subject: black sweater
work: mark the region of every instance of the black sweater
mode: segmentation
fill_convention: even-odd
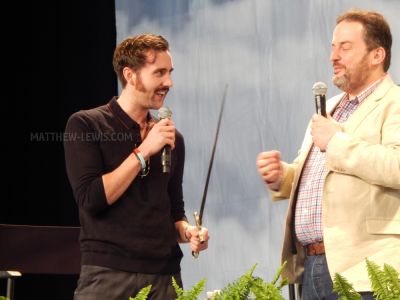
[[[81,229],[80,239],[81,247],[81,264],[86,265],[97,265],[130,272],[168,274],[180,272],[180,262],[183,255],[177,241],[177,234],[173,224],[177,221],[185,219],[182,187],[185,153],[184,140],[180,133],[176,132],[175,147],[172,151],[171,172],[166,174],[162,172],[161,151],[150,158],[150,170],[148,175],[142,178],[139,173],[129,187],[114,204],[108,206],[102,181],[102,175],[115,169],[124,161],[141,142],[139,125],[127,115],[113,98],[108,104],[89,110],[84,110],[73,114],[68,120],[64,137],[64,147],[67,173],[79,210]]]

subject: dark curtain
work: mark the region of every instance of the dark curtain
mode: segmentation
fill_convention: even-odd
[[[104,104],[113,96],[117,94],[117,80],[112,68],[112,54],[116,43],[115,12],[114,0],[92,0],[88,1],[58,1],[48,4],[41,1],[32,3],[28,19],[21,15],[13,20],[26,30],[13,30],[13,41],[6,46],[21,51],[11,63],[19,77],[13,77],[18,87],[13,93],[13,103],[14,109],[8,109],[7,120],[7,142],[2,146],[3,166],[2,170],[7,180],[2,182],[3,190],[2,205],[0,211],[0,224],[14,224],[55,226],[78,226],[78,211],[66,176],[62,138],[62,134],[69,115],[78,110]],[[16,280],[15,299],[72,299],[78,275],[30,274],[24,274]],[[0,294],[6,296],[6,280],[1,279]],[[7,247],[7,241],[0,240],[1,247]]]

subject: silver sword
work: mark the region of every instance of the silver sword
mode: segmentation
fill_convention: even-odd
[[[195,212],[193,213],[196,226],[199,231],[201,231],[202,227],[202,222],[204,210],[208,188],[210,177],[211,171],[213,164],[216,147],[217,142],[219,133],[222,116],[223,111],[227,92],[228,85],[226,83],[225,87],[221,104],[217,128],[214,140],[214,142],[211,156],[205,185],[201,204],[200,213]],[[194,258],[198,258],[200,252],[196,252],[192,251],[192,255]],[[202,234],[199,234],[199,238],[201,243],[204,243],[204,238]]]

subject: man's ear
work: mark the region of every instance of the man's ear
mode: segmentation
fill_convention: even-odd
[[[376,65],[383,64],[384,58],[385,60],[386,54],[385,49],[383,47],[379,47],[373,50],[372,51],[372,59],[371,63],[374,65]]]
[[[123,70],[123,75],[125,79],[127,82],[128,83],[132,85],[135,85],[136,81],[136,72],[134,72],[131,68],[125,67]]]

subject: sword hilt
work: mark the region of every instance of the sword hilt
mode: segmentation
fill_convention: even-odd
[[[202,228],[201,223],[200,217],[198,213],[196,212],[193,213],[196,226],[199,232],[199,235],[200,243],[204,243],[204,238],[202,234],[200,232]],[[199,252],[196,252],[192,251],[192,255],[194,258],[198,258],[199,256]]]

